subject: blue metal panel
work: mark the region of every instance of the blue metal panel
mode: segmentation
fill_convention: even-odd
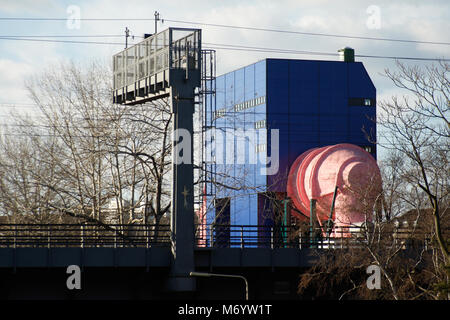
[[[368,139],[363,131],[363,127],[367,133],[371,133],[373,139],[376,139],[376,124],[374,120],[376,117],[376,106],[349,106],[349,138],[354,144],[361,145],[370,145]],[[359,62],[348,64],[348,75],[349,98],[371,98],[376,100],[376,90],[362,63]],[[375,145],[371,146],[376,150]]]
[[[331,104],[329,107],[330,113],[334,115],[348,115],[348,107],[347,109],[348,101],[348,79],[347,64],[338,62],[331,64],[332,72],[331,74],[333,90],[332,91],[332,99]],[[347,130],[347,127],[341,127],[345,130]]]
[[[217,105],[217,109],[226,108],[227,116],[216,119],[216,127],[223,130],[228,128],[233,129],[250,130],[255,130],[255,121],[265,119],[265,105],[260,105],[237,111],[233,109],[235,105],[265,95],[265,60],[258,63],[226,74],[217,78],[217,92],[218,96]],[[253,187],[266,185],[265,177],[259,174],[259,170],[261,166],[259,163],[249,163],[250,153],[255,154],[255,141],[246,141],[245,136],[240,136],[232,132],[232,135],[228,137],[225,143],[233,147],[233,154],[232,163],[217,164],[217,173],[228,174],[232,175],[227,179],[222,179],[222,183],[237,187],[244,186],[248,187],[248,190],[235,190],[225,189],[217,193],[215,197],[231,196],[230,213],[230,219],[232,224],[247,224],[256,222],[256,210],[251,210],[252,205],[247,194],[255,192]],[[227,155],[231,155],[230,149],[226,149],[217,139],[215,145],[224,147],[225,159]],[[238,155],[245,152],[245,163],[238,163]],[[210,212],[209,222],[213,220]],[[219,179],[219,175],[215,178]],[[263,182],[260,178],[264,178]]]
[[[319,105],[319,90],[318,86],[319,82],[319,75],[318,71],[320,62],[316,61],[300,60],[291,60],[290,74],[289,76],[290,96],[292,106],[291,107],[291,114],[302,114],[306,113],[311,114],[317,114]]]
[[[258,144],[267,144],[267,139],[266,130],[260,128],[257,132],[258,138],[255,145],[250,147],[250,149],[253,149],[256,155],[257,163],[254,167],[255,179],[255,187],[258,187],[259,190],[265,190],[267,183],[267,178],[264,172],[265,172],[266,162],[266,152],[260,152],[256,153],[256,148]],[[255,97],[261,97],[266,96],[266,88],[265,60],[264,63],[260,62],[255,65]],[[267,101],[265,104],[261,104],[249,109],[248,110],[254,114],[254,122],[265,120],[267,121]],[[255,211],[252,215],[256,215]],[[256,218],[252,216],[252,219],[256,219]]]
[[[227,109],[234,105],[234,101],[235,97],[234,98],[234,93],[235,81],[234,83],[235,76],[235,72],[230,72],[225,75],[225,87],[226,101],[226,105]]]
[[[266,103],[258,105],[253,108],[255,122],[265,120],[268,122],[267,115],[267,108],[268,104],[267,100],[268,94],[267,89],[268,85],[267,74],[267,60],[256,62],[255,67],[255,85],[254,83],[255,90],[253,98],[266,97]],[[256,154],[257,158],[257,163],[254,167],[255,181],[255,185],[258,191],[264,191],[267,187],[267,176],[265,175],[266,159],[266,152],[259,152]],[[252,196],[252,211],[250,215],[250,221],[254,224],[258,224],[258,209],[257,196]],[[267,130],[263,129],[258,129],[258,140],[253,150],[256,152],[256,147],[260,144],[267,144]],[[256,190],[251,193],[255,194]]]
[[[255,64],[244,67],[244,78],[245,94],[244,101],[248,101],[255,97]],[[244,119],[244,129],[250,131],[255,129],[255,108],[250,108],[242,111]],[[252,163],[246,163],[245,167],[247,182],[248,180],[248,187],[253,188],[256,186],[256,161],[252,161]],[[247,213],[242,213],[242,216],[245,216],[245,220],[250,224],[252,212],[257,212],[252,209],[250,200],[248,195],[244,197],[248,202],[246,207],[248,211]],[[255,156],[254,152],[256,147],[255,141],[246,141],[246,150],[250,160],[250,153],[253,153],[253,156]]]
[[[375,130],[375,122],[370,119],[375,119],[375,111],[373,107],[349,107],[352,108],[350,118],[350,124],[349,129],[350,139],[352,140],[356,139],[359,142],[363,141],[368,142],[364,134],[363,129],[371,131]]]
[[[321,119],[323,115],[330,114],[332,105],[334,88],[333,85],[333,67],[332,69],[333,62],[324,61],[319,63],[319,100],[318,113],[319,119]],[[322,127],[321,123],[319,127]]]
[[[255,64],[251,64],[253,65],[246,66],[244,69],[245,75],[244,74],[245,80],[245,100],[247,100],[251,99],[255,97]]]
[[[289,60],[285,60],[267,59],[267,112],[270,116],[268,119],[268,123],[273,124],[273,126],[278,128],[280,126],[278,122],[283,120],[289,111],[289,88],[288,84],[289,68]]]
[[[223,77],[218,77],[216,80],[216,106],[215,106],[217,110],[221,109],[225,107],[225,77],[221,76]]]
[[[245,112],[235,111],[232,106],[233,117],[234,121],[233,126],[237,132],[235,135],[235,152],[234,159],[235,157],[234,174],[237,179],[238,187],[242,187],[246,185],[246,180],[245,165],[248,161],[248,154],[246,148],[246,140],[242,133],[245,126]],[[234,105],[245,101],[245,69],[241,68],[234,72],[234,96],[235,98]],[[236,224],[240,224],[241,216],[244,209],[241,205],[245,204],[241,201],[244,191],[236,190],[233,193],[233,197],[232,202],[235,206],[232,206],[232,222]]]
[[[235,184],[233,177],[235,177],[235,168],[234,164],[235,160],[235,146],[234,141],[235,137],[232,130],[227,130],[225,137],[225,163],[223,166],[223,170],[228,176],[223,179],[225,185],[230,185],[230,186]],[[230,72],[225,75],[225,90],[226,102],[225,100],[226,115],[224,118],[224,126],[221,128],[234,128],[235,116],[234,118],[233,109],[235,97],[234,98],[235,78],[235,72]],[[224,196],[229,194],[229,190],[224,190]]]
[[[266,96],[267,100],[267,72],[266,60],[265,60],[255,63],[255,87],[254,98]],[[256,154],[257,157],[257,163],[255,166],[255,186],[260,187],[260,186],[264,187],[259,190],[264,189],[267,184],[267,179],[266,175],[261,172],[265,172],[266,154],[265,152],[260,152]],[[266,104],[261,104],[253,108],[255,122],[265,120],[267,121],[267,101]],[[258,140],[253,150],[256,152],[256,148],[258,144],[267,144],[267,137],[264,130],[258,130]],[[252,215],[256,215],[255,211]],[[251,217],[254,219],[256,217]]]
[[[251,144],[247,141],[244,148],[246,163],[234,165],[217,165],[217,172],[232,173],[233,177],[238,179],[245,175],[245,185],[250,189],[239,191],[228,191],[232,196],[231,215],[233,223],[242,223],[257,224],[257,197],[253,188],[257,187],[263,191],[277,181],[282,181],[281,173],[286,175],[291,164],[298,155],[311,148],[332,144],[346,142],[361,145],[369,145],[361,129],[363,126],[375,133],[375,124],[367,118],[375,116],[375,107],[354,107],[348,105],[348,98],[375,98],[375,89],[362,64],[325,61],[267,59],[250,65],[217,78],[217,109],[226,107],[232,116],[218,119],[215,125],[219,128],[231,127],[248,130],[253,129],[257,121],[266,120],[268,129],[280,129],[279,155],[280,159],[280,167],[278,176],[269,180],[260,170],[265,168],[266,157],[270,152],[270,142],[264,134],[262,139]],[[264,96],[267,103],[246,108],[235,112],[232,108],[236,104]],[[259,152],[256,165],[248,162],[250,152],[256,151],[256,145],[267,143],[267,152]],[[285,183],[270,190],[284,191]],[[243,151],[234,149],[235,161],[238,152]],[[257,132],[265,132],[262,128]]]
[[[262,60],[254,64],[255,68],[255,89],[254,96],[257,97],[265,96],[266,94],[266,60]]]
[[[245,101],[245,70],[243,67],[242,69],[236,70],[234,73],[235,77],[234,78],[235,84],[235,88],[234,93],[235,99],[234,104],[240,103]]]
[[[221,76],[216,78],[216,95],[215,104],[211,108],[213,112],[225,108],[225,76]],[[211,149],[206,151],[211,154],[212,158],[216,159],[217,162],[222,160],[218,157],[224,153],[223,149],[224,147],[221,139],[217,139],[216,135],[212,143]],[[213,202],[214,196],[208,195],[207,198],[207,210],[206,219],[207,224],[212,224],[215,220],[215,210]],[[219,128],[224,126],[224,118],[219,118],[212,121],[212,125]],[[211,164],[210,168],[211,172],[221,172],[223,169],[221,164]],[[217,191],[214,185],[211,185],[212,189],[207,191],[214,195]],[[206,105],[206,110],[210,109],[210,105]],[[216,130],[215,134],[221,132],[218,130]],[[218,198],[223,195],[217,194]],[[213,178],[220,180],[217,176]]]
[[[348,142],[348,110],[347,85],[347,68],[345,63],[335,62],[320,62],[320,85],[319,89],[320,93],[320,112],[319,116],[320,140],[320,145],[327,145]]]
[[[289,114],[285,119],[289,128],[289,149],[288,166],[287,170],[292,162],[302,153],[310,148],[317,145],[319,141],[318,138],[319,122],[318,118],[319,98],[319,62],[315,61],[299,60],[290,60],[289,84],[290,110]]]
[[[248,225],[249,223],[249,219],[248,215],[249,209],[248,200],[248,196],[242,193],[240,194],[235,196],[232,200],[232,201],[235,205],[235,207],[231,209],[234,210],[234,215],[232,223],[236,225]]]
[[[320,95],[319,112],[319,145],[327,145],[348,142],[348,109],[347,88],[346,84],[347,80],[346,68],[346,64],[338,62],[320,62],[320,80],[319,91]]]
[[[348,117],[344,112],[344,115],[322,115],[320,119],[320,125],[321,145],[330,145],[334,144],[350,142],[348,139],[347,125]]]
[[[376,91],[374,86],[366,70],[361,62],[357,62],[353,63],[348,63],[348,71],[349,77],[348,81],[349,85],[349,97],[375,97]]]
[[[278,154],[279,162],[279,169],[277,174],[268,176],[267,179],[268,188],[272,191],[281,191],[285,188],[286,170],[289,164],[289,125],[286,125],[286,120],[289,115],[289,70],[290,60],[268,59],[267,64],[267,124],[269,130],[278,129],[280,134]]]

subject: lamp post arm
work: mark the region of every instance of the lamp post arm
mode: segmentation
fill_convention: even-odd
[[[248,300],[248,283],[247,279],[243,276],[239,275],[219,274],[213,273],[193,272],[190,272],[189,275],[193,277],[215,277],[232,278],[241,279],[244,281],[245,285],[245,300]]]

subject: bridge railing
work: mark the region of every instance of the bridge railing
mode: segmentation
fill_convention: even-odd
[[[158,245],[170,245],[170,227],[167,225],[119,224],[98,225],[90,224],[0,224],[0,247],[76,247],[148,247]]]
[[[106,224],[102,225],[94,224],[0,224],[0,247],[8,247],[12,248],[23,247],[144,247],[170,245],[171,233],[169,225],[138,224]],[[302,230],[295,226],[225,225],[215,224],[211,225],[197,225],[195,235],[196,247],[241,248],[317,248],[326,249],[337,248],[362,247],[369,242],[368,232],[373,232],[361,227],[347,227],[335,228],[328,234],[321,228],[314,229],[312,233],[309,228]],[[414,245],[427,246],[431,240],[427,234],[407,229],[396,229],[388,231],[384,234],[385,238],[397,245]],[[446,234],[450,233],[446,228]]]
[[[359,226],[341,227],[335,227],[332,231],[328,233],[323,229],[318,227],[313,230],[309,228],[302,230],[297,226],[272,226],[238,225],[226,225],[215,224],[211,225],[197,225],[196,242],[197,247],[219,247],[252,248],[256,247],[271,248],[318,248],[322,249],[343,248],[356,248],[365,246],[373,237],[374,231]],[[408,229],[398,229],[388,231],[378,232],[385,240],[392,241],[395,245],[406,246],[412,244],[423,246],[427,246],[430,240],[428,236],[422,232],[413,232]]]

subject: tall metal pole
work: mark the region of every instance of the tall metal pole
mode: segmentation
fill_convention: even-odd
[[[157,34],[157,23],[159,20],[159,12],[155,11],[154,13],[155,27],[155,33],[153,34]]]
[[[172,212],[171,221],[172,243],[172,252],[173,258],[169,284],[170,289],[176,291],[191,291],[195,290],[195,279],[190,278],[188,274],[194,270],[194,221],[193,154],[193,116],[195,103],[194,98],[194,90],[196,85],[196,81],[190,81],[185,78],[186,74],[185,70],[171,70],[171,80],[172,82],[170,98],[172,107],[173,118],[173,131],[174,137],[172,151]]]
[[[169,290],[178,291],[195,291],[195,280],[188,274],[194,270],[194,230],[193,145],[193,118],[195,102],[194,90],[200,86],[201,34],[200,29],[183,29],[193,31],[189,41],[187,37],[173,41],[172,35],[173,29],[169,27],[168,38],[168,46],[164,42],[164,54],[167,64],[163,71],[149,75],[153,82],[150,86],[156,90],[154,98],[158,99],[164,97],[169,93],[169,103],[171,107],[173,140],[172,147],[172,184],[171,207],[171,230],[172,258],[168,284]],[[187,62],[181,65],[172,60],[172,56],[175,51]],[[128,99],[126,94],[122,93],[121,102],[127,103],[136,98],[136,82],[134,92],[126,92],[132,94],[133,99]],[[159,13],[155,10],[155,33],[157,33],[157,23],[160,19]],[[156,84],[162,84],[163,91],[161,96],[159,91]],[[141,101],[133,101],[137,103],[143,103],[148,100],[146,98]],[[125,32],[128,36],[128,27]]]
[[[125,49],[127,49],[128,41],[129,34],[129,30],[126,26],[125,31]]]

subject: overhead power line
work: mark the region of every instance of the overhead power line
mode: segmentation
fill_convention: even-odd
[[[249,51],[272,52],[279,53],[306,54],[317,55],[338,56],[338,53],[332,53],[312,51],[301,50],[289,49],[271,48],[265,47],[245,46],[241,45],[221,44],[209,43],[205,42],[202,44],[209,46],[208,48],[215,49],[221,49],[236,50]]]
[[[84,44],[90,44],[111,45],[123,45],[123,43],[115,42],[110,42],[92,41],[88,41],[68,40],[64,40],[44,39],[27,38],[7,37],[3,36],[2,38],[0,35],[0,39],[5,40],[23,41],[38,42],[59,43],[63,43]]]
[[[99,38],[118,37],[123,37],[123,35],[0,35],[0,37],[10,38]]]
[[[257,47],[237,45],[224,44],[204,43],[210,46],[204,49],[217,49],[253,52],[263,52],[287,54],[304,54],[309,55],[332,56],[338,56],[338,54],[329,52],[306,51],[290,49],[271,48],[263,47]],[[123,46],[123,42],[112,42],[92,41],[70,40],[65,40],[45,39],[6,37],[0,37],[0,40],[26,41],[37,42],[61,43],[82,44],[109,45],[118,45]],[[405,59],[407,60],[430,61],[450,61],[450,59],[443,58],[409,57],[366,55],[361,55],[354,55],[361,58],[373,58],[396,59],[401,60]]]
[[[1,20],[6,21],[66,21],[68,20],[67,16],[66,18],[44,18],[22,17],[0,17],[0,22]],[[79,18],[76,20],[85,21],[153,21],[156,19],[154,18]]]
[[[438,45],[450,45],[450,42],[426,41],[411,39],[398,39],[394,38],[372,37],[355,35],[337,34],[310,32],[289,30],[261,27],[244,26],[224,24],[210,23],[195,21],[189,21],[169,19],[161,19],[162,22],[166,21],[175,23],[206,26],[211,27],[226,28],[255,31],[302,35],[311,36],[329,37],[364,40],[396,42],[405,43],[427,44]],[[0,21],[67,21],[67,18],[38,18],[16,17],[0,17]],[[155,18],[80,18],[79,21],[155,21]]]
[[[229,46],[221,45],[215,45],[212,44],[204,49],[218,49],[229,50],[244,51],[267,52],[271,53],[294,54],[321,55],[322,56],[339,56],[338,53],[307,51],[296,50],[288,49],[276,49],[257,47],[250,47],[227,45]],[[390,59],[399,60],[406,60],[429,61],[450,61],[450,59],[444,58],[438,58],[416,57],[392,56],[373,55],[369,55],[355,54],[355,57],[364,58]]]
[[[268,28],[252,27],[221,24],[207,23],[188,21],[176,20],[164,19],[165,21],[178,23],[200,25],[216,27],[248,30],[281,33],[314,36],[344,38],[364,40],[387,41],[395,42],[414,43],[430,44],[443,45],[450,45],[450,42],[444,42],[426,41],[416,40],[400,39],[388,38],[372,37],[351,35],[333,34],[322,33],[306,32],[299,31],[287,30]]]

